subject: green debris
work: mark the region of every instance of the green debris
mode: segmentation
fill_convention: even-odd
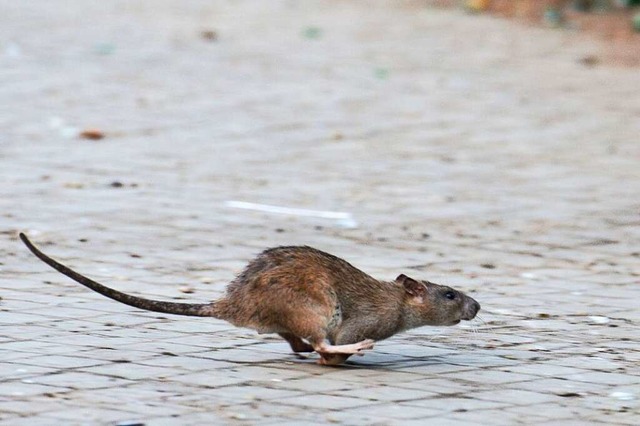
[[[635,14],[632,19],[632,24],[633,28],[636,32],[640,32],[640,12],[639,12]]]
[[[549,26],[553,27],[557,27],[561,26],[563,19],[562,13],[559,9],[552,7],[546,7],[543,18],[545,23]]]
[[[114,53],[116,48],[114,44],[108,43],[99,43],[95,45],[94,50],[96,54],[103,55],[109,55]]]
[[[311,39],[315,40],[321,38],[322,34],[322,29],[318,27],[312,26],[305,28],[302,33],[304,38]]]
[[[379,67],[374,69],[374,76],[378,79],[384,80],[388,79],[390,73],[388,69],[387,68],[383,68]]]

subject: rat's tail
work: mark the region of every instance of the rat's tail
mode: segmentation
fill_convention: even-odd
[[[215,303],[201,304],[180,303],[157,301],[129,295],[105,286],[87,277],[76,272],[46,255],[33,245],[24,233],[19,233],[20,238],[30,251],[42,261],[58,271],[79,283],[105,296],[120,302],[140,309],[157,312],[170,314],[190,316],[199,316],[216,317]]]

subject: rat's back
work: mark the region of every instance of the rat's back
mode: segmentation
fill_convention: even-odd
[[[272,278],[276,276],[283,280],[281,284],[287,285],[308,284],[312,282],[321,281],[338,289],[350,283],[362,283],[376,280],[341,258],[308,246],[281,246],[265,250],[254,259],[247,266],[234,282],[242,283],[255,281],[256,277],[268,276]],[[271,280],[267,285],[276,285],[275,281]]]
[[[217,302],[218,307],[225,312],[224,318],[237,325],[258,329],[267,324],[271,326],[263,328],[264,332],[278,332],[277,324],[283,322],[288,323],[291,318],[301,318],[313,313],[330,319],[338,308],[348,317],[351,306],[356,303],[367,311],[371,294],[381,293],[388,283],[381,283],[344,260],[323,251],[306,246],[283,246],[265,250],[249,263],[243,271],[228,285],[226,297]]]

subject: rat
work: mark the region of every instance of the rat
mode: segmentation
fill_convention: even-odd
[[[267,249],[250,262],[245,268],[227,287],[224,297],[209,303],[181,303],[152,300],[127,294],[103,285],[77,272],[49,257],[32,244],[25,234],[19,233],[20,238],[32,253],[45,263],[75,281],[111,299],[144,310],[177,315],[211,317],[227,321],[235,326],[253,329],[260,333],[277,333],[289,343],[294,353],[317,352],[320,356],[319,363],[325,365],[339,365],[353,355],[363,355],[363,351],[372,349],[375,341],[380,341],[403,331],[423,326],[449,326],[458,324],[462,320],[472,320],[480,309],[480,303],[456,289],[426,281],[419,281],[402,274],[393,281],[388,282],[377,280],[341,258],[307,246],[284,246]]]

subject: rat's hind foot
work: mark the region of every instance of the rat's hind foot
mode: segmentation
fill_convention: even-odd
[[[324,342],[324,341],[314,347],[315,351],[319,353],[322,357],[326,354],[334,354],[351,355],[355,354],[359,355],[363,355],[362,351],[372,349],[374,345],[374,340],[368,339],[353,344],[337,345],[331,345]]]
[[[317,363],[321,365],[333,366],[341,364],[345,362],[351,355],[343,354],[328,354],[319,354],[322,356],[318,359]]]
[[[314,348],[309,344],[305,342],[300,338],[290,333],[278,333],[283,338],[290,344],[291,348],[294,353],[307,352],[314,352]]]

